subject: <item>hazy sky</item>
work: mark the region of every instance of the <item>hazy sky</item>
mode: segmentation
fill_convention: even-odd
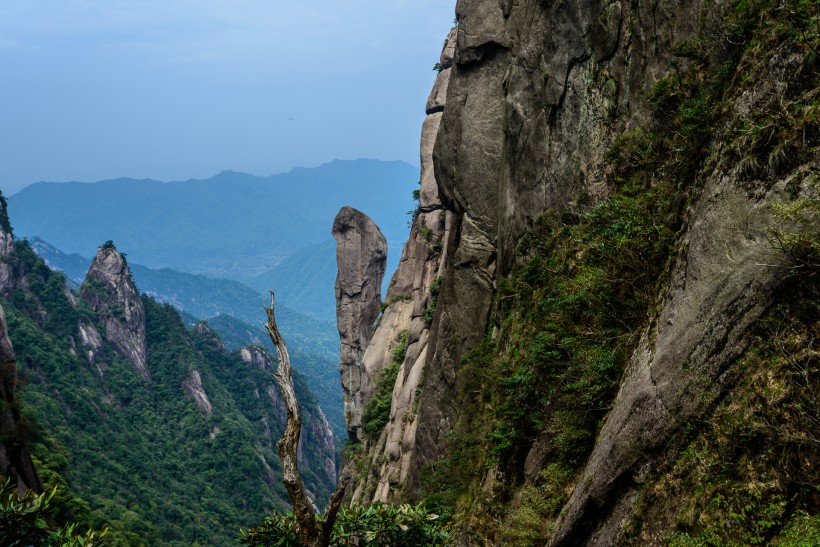
[[[418,165],[418,145],[426,97],[436,76],[432,69],[454,17],[455,0],[67,0],[1,0],[0,5],[0,187],[7,196],[36,180],[97,180],[122,176],[166,180],[208,177],[225,168],[265,175],[300,166],[314,166],[331,160],[360,158],[399,159]]]

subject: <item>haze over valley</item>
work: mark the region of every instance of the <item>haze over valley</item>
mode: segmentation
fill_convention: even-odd
[[[802,0],[628,1],[457,0],[454,6],[427,0],[280,3],[257,0],[72,0],[48,6],[12,0],[0,4],[0,70],[9,75],[0,123],[0,361],[0,545],[102,546],[493,547],[820,545],[820,45],[820,3]]]

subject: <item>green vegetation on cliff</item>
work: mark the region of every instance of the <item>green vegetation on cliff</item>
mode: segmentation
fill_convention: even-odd
[[[491,323],[500,328],[465,358],[456,376],[458,420],[447,438],[446,457],[422,470],[420,494],[432,508],[453,513],[462,541],[541,546],[548,538],[580,475],[619,389],[619,383],[643,331],[652,326],[664,298],[672,261],[681,253],[686,228],[706,174],[718,170],[734,178],[751,199],[762,196],[776,180],[817,159],[820,141],[818,70],[820,59],[820,7],[804,0],[780,2],[740,0],[721,23],[709,20],[710,8],[704,3],[702,38],[674,45],[675,63],[647,97],[652,121],[615,137],[605,158],[610,194],[593,205],[583,193],[569,210],[544,212],[520,244],[513,272],[498,283]],[[770,242],[791,261],[768,266],[783,269],[784,286],[775,306],[754,324],[750,346],[720,379],[721,396],[707,409],[704,421],[691,424],[654,458],[653,474],[643,479],[635,515],[620,535],[623,544],[642,544],[662,538],[674,545],[801,544],[798,536],[817,537],[818,477],[812,463],[819,460],[820,423],[817,346],[820,325],[817,215],[819,199],[816,173],[803,175],[787,188],[793,203],[777,213],[783,225],[770,227]],[[735,109],[769,74],[771,58],[798,60],[780,96],[741,117]]]
[[[379,372],[375,381],[376,387],[373,395],[364,408],[362,418],[362,429],[366,437],[371,440],[376,440],[389,419],[392,400],[393,388],[396,382],[401,367],[404,361],[407,349],[407,331],[403,331],[393,350],[391,359],[387,366]]]
[[[504,318],[500,339],[488,338],[466,358],[458,379],[459,401],[465,409],[451,439],[452,456],[427,468],[423,477],[428,503],[451,510],[467,509],[479,521],[468,524],[481,530],[501,521],[513,500],[506,496],[525,480],[526,459],[535,446],[543,470],[534,483],[539,495],[526,494],[506,536],[509,541],[521,542],[543,537],[545,526],[556,516],[566,498],[566,489],[585,462],[601,424],[613,401],[621,375],[658,288],[664,278],[676,228],[680,191],[662,182],[644,190],[625,183],[615,195],[583,213],[548,214],[539,219],[534,231],[520,243],[521,265],[499,287],[495,314]],[[483,475],[486,468],[501,477],[492,494],[479,493],[473,480]]]
[[[102,545],[108,530],[96,531],[87,530],[80,533],[75,523],[58,527],[49,525],[48,521],[53,518],[51,504],[55,494],[55,490],[38,495],[30,489],[22,498],[10,480],[6,480],[0,487],[0,545],[12,547],[33,545],[39,547],[95,547]]]
[[[284,423],[265,390],[275,385],[269,374],[243,361],[238,353],[224,350],[215,336],[188,331],[175,309],[142,296],[147,319],[146,332],[150,381],[135,374],[134,367],[105,342],[102,325],[95,325],[103,338],[96,349],[92,342],[84,346],[79,324],[88,332],[97,319],[80,298],[73,304],[62,274],[49,269],[24,240],[16,243],[14,255],[7,257],[21,277],[19,288],[3,303],[18,361],[21,406],[30,427],[28,443],[47,488],[60,487],[52,502],[57,523],[76,521],[84,528],[110,527],[109,541],[115,545],[228,545],[235,541],[239,528],[257,521],[274,509],[286,506],[274,444]],[[306,449],[307,486],[321,497],[329,487],[323,454]],[[195,405],[192,391],[199,387],[207,396],[211,409]],[[315,415],[315,401],[303,384],[299,395]],[[192,381],[196,370],[202,386]]]
[[[661,522],[676,531],[669,536],[670,545],[749,545],[771,543],[778,545],[808,545],[820,537],[817,502],[820,473],[816,465],[820,458],[820,372],[817,358],[820,353],[820,269],[811,276],[799,279],[782,294],[781,299],[757,324],[751,346],[724,381],[734,388],[714,409],[707,421],[691,426],[679,434],[669,450],[666,471],[648,480],[641,497],[636,517],[627,529],[627,537],[636,544],[644,541]],[[640,519],[655,523],[649,530],[642,529]],[[791,528],[802,529],[798,535]]]
[[[441,547],[452,544],[448,526],[442,523],[438,515],[430,511],[422,505],[410,505],[390,506],[376,503],[366,507],[355,504],[348,507],[342,507],[337,517],[330,540],[330,545],[336,547],[356,546],[361,547],[409,547],[414,546]],[[277,513],[247,531],[243,531],[241,543],[257,547],[301,547],[297,539],[295,524],[295,516],[291,512],[284,514]]]
[[[231,351],[251,344],[261,344],[273,351],[260,323],[261,309],[268,298],[240,282],[175,271],[166,268],[155,270],[136,264],[128,263],[138,290],[161,302],[171,304],[196,319],[186,320],[191,326],[198,320],[207,319],[210,327],[218,333]],[[338,366],[339,338],[335,323],[312,318],[280,304],[278,311],[282,319],[282,330],[294,358],[294,368],[304,374],[339,440],[346,436],[343,414],[342,398],[338,385]],[[31,244],[35,251],[53,267],[61,270],[77,284],[82,283],[92,261],[76,255],[68,255],[39,238],[32,238]],[[264,285],[264,291],[275,286],[279,300],[279,284]],[[333,278],[329,286],[332,294]]]

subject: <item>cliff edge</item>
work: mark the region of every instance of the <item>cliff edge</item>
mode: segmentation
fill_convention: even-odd
[[[815,416],[816,376],[817,294],[818,212],[817,14],[801,2],[653,3],[580,1],[556,4],[459,0],[446,84],[434,88],[436,125],[422,138],[422,167],[432,162],[433,200],[419,206],[437,208],[441,223],[418,219],[405,250],[423,251],[418,235],[429,232],[435,247],[400,265],[393,289],[415,280],[403,303],[391,302],[365,353],[387,363],[406,328],[406,353],[392,389],[390,419],[359,457],[360,499],[390,501],[421,498],[455,512],[463,544],[641,544],[717,536],[734,527],[738,537],[769,539],[789,530],[789,519],[817,513],[818,502],[799,485],[816,483],[817,475],[804,463],[817,457],[818,424],[793,412],[794,404]],[[767,446],[791,454],[787,463],[766,458]],[[425,297],[436,303],[422,322],[418,307]],[[759,398],[763,376],[778,394]],[[766,510],[777,514],[760,529]]]

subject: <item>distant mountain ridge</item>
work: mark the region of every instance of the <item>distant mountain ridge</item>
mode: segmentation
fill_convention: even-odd
[[[262,327],[264,316],[263,307],[268,297],[237,281],[211,278],[202,275],[180,272],[166,268],[155,270],[129,262],[129,267],[138,290],[162,303],[168,303],[191,316],[187,323],[207,320],[211,328],[220,335],[231,350],[254,344],[262,345],[275,352]],[[293,355],[295,369],[304,374],[335,434],[342,438],[345,434],[341,394],[339,387],[338,364],[339,341],[335,323],[314,319],[288,307],[277,304],[277,315],[282,332]],[[36,237],[29,241],[33,250],[52,268],[61,270],[76,287],[83,282],[92,260],[76,254],[67,254],[40,238]]]
[[[336,317],[335,302],[335,282],[337,273],[336,254],[336,243],[331,236],[324,241],[318,244],[301,249],[270,270],[247,280],[245,284],[263,293],[272,288],[281,296],[283,302],[290,306],[296,306],[303,313],[335,322]],[[391,256],[394,267],[398,262],[399,252],[394,252]],[[386,283],[382,290],[387,290]]]
[[[69,519],[89,528],[110,527],[111,545],[233,545],[239,528],[264,517],[273,508],[285,509],[287,500],[275,445],[286,423],[284,403],[272,377],[275,361],[265,349],[256,345],[228,350],[216,332],[201,322],[190,329],[172,306],[161,304],[138,291],[125,257],[110,240],[101,245],[78,291],[67,289],[64,275],[54,271],[37,256],[28,241],[14,241],[0,193],[0,301],[6,312],[9,337],[19,358],[17,365],[21,410],[34,463],[46,489],[61,488],[53,500],[58,525]],[[317,499],[325,499],[336,481],[336,444],[332,430],[304,378],[294,369],[294,382],[304,421],[300,462],[306,484]],[[4,367],[13,361],[6,341]],[[10,430],[4,426],[1,448],[6,444]]]
[[[396,262],[407,231],[405,212],[413,206],[411,195],[418,182],[418,169],[404,162],[361,159],[348,161],[337,160],[315,168],[300,168],[267,177],[227,171],[205,180],[166,182],[151,180],[118,179],[91,183],[70,182],[62,183],[40,182],[31,185],[9,198],[9,209],[15,221],[15,231],[21,238],[39,236],[69,254],[92,255],[101,241],[112,239],[129,252],[132,261],[153,268],[167,267],[182,271],[245,280],[266,272],[299,250],[328,240],[331,222],[342,205],[350,205],[368,213],[379,225],[392,245]]]

